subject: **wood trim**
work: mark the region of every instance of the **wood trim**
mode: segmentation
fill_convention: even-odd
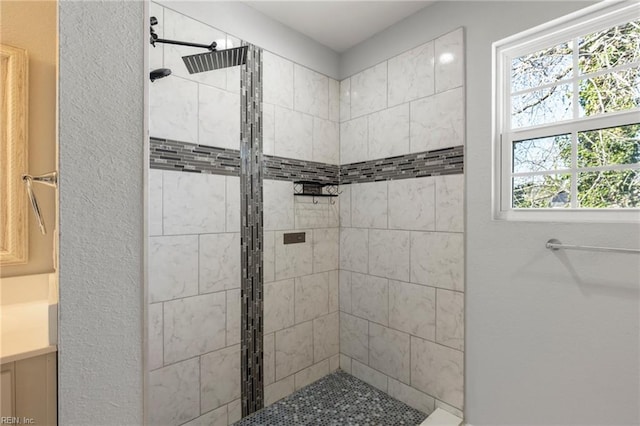
[[[27,173],[28,113],[28,58],[26,50],[5,45],[0,45],[0,84],[1,118],[0,129],[1,140],[0,153],[0,265],[27,263],[28,258],[28,208],[26,192],[20,176]]]

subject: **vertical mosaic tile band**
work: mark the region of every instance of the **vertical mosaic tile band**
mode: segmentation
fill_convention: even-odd
[[[262,49],[248,43],[247,61],[241,70],[241,133],[240,158],[241,230],[241,392],[242,417],[246,416],[263,408],[264,395],[263,382],[263,237],[262,148]]]

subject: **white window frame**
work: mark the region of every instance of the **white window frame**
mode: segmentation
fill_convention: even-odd
[[[640,222],[640,209],[539,208],[523,209],[512,209],[512,141],[569,133],[572,134],[573,152],[575,158],[577,143],[576,132],[620,126],[640,122],[640,107],[630,110],[580,118],[511,130],[509,125],[511,118],[511,102],[510,81],[511,59],[558,45],[579,36],[640,18],[640,4],[633,1],[617,2],[603,2],[494,43],[492,47],[493,62],[493,97],[492,101],[493,121],[492,131],[494,144],[493,202],[494,218],[498,220],[596,222]],[[561,84],[573,84],[583,79],[585,75],[578,75],[577,55],[574,51],[574,71],[571,78],[564,79]],[[635,66],[626,65],[586,75],[598,75]],[[573,90],[574,117],[578,117],[578,92]],[[571,167],[560,172],[573,173],[577,168],[577,159],[572,157]],[[571,193],[573,198],[577,197],[577,189],[573,187]],[[536,90],[554,85],[550,84],[531,89]],[[618,166],[606,166],[605,170],[612,170]],[[598,171],[596,167],[586,171]],[[628,165],[619,168],[630,169]]]

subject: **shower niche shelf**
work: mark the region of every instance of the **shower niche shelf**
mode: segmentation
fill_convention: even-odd
[[[294,184],[294,196],[303,196],[314,197],[314,203],[318,202],[315,197],[329,197],[331,198],[339,196],[338,187],[337,185],[333,184],[320,183],[311,181],[296,181]]]

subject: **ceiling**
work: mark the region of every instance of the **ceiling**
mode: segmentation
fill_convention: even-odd
[[[250,1],[246,4],[273,19],[301,33],[339,53],[343,52],[376,34],[421,9],[436,1]]]

